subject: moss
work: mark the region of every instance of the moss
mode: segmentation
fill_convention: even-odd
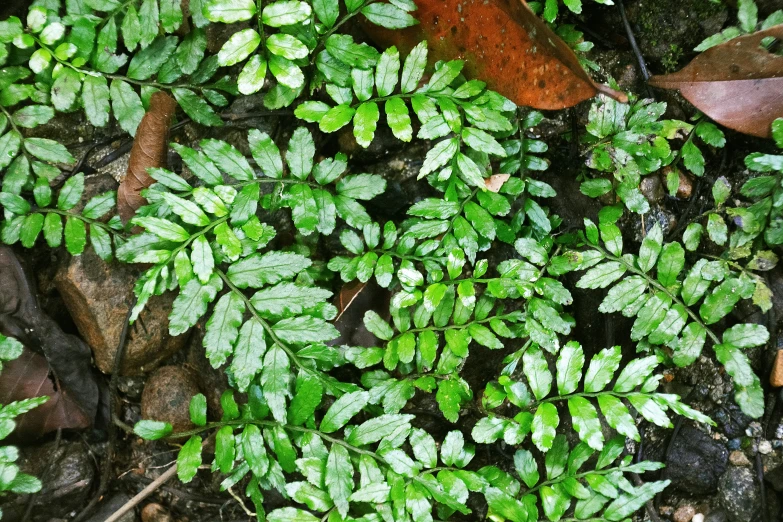
[[[661,63],[667,72],[672,72],[677,69],[680,60],[684,54],[683,49],[679,45],[675,44],[671,44],[669,53],[668,53],[661,59]]]
[[[703,0],[658,0],[652,1],[642,0],[629,7],[629,15],[637,31],[636,35],[646,57],[668,70],[675,66],[679,60],[705,38],[719,31],[727,18],[727,12],[724,6]]]

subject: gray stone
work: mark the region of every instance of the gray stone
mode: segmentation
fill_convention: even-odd
[[[760,506],[760,492],[753,473],[749,468],[730,467],[726,473],[721,477],[718,490],[719,503],[726,512],[729,522],[749,522],[757,516]]]
[[[728,522],[728,515],[722,510],[718,509],[710,512],[706,517],[704,522]]]

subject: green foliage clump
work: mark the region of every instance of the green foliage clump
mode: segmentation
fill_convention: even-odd
[[[705,174],[705,158],[695,141],[697,137],[705,144],[712,147],[724,147],[726,137],[716,125],[699,117],[694,125],[678,120],[658,120],[666,111],[666,103],[647,99],[637,100],[631,96],[631,104],[622,104],[601,94],[590,109],[585,142],[588,146],[589,154],[586,163],[589,168],[602,172],[612,173],[613,179],[603,177],[590,179],[582,183],[581,192],[591,197],[597,197],[614,192],[629,210],[641,214],[649,213],[649,203],[639,188],[643,176],[659,171],[663,167],[671,166],[666,179],[666,185],[671,195],[676,194],[679,183],[678,164],[682,163],[683,167],[699,178]],[[671,149],[670,141],[682,137],[684,132],[687,137],[678,152]]]
[[[146,265],[135,287],[134,321],[153,295],[176,293],[168,329],[175,336],[203,323],[205,354],[214,367],[224,367],[232,387],[221,399],[223,418],[209,423],[204,395],[194,396],[189,410],[196,429],[174,435],[169,424],[145,419],[134,428],[145,439],[186,439],[177,459],[180,480],[192,481],[203,463],[205,437],[214,436],[213,472],[223,475],[223,489],[241,486],[261,521],[425,521],[469,513],[468,498],[483,498],[491,520],[588,519],[625,520],[668,484],[668,480],[633,486],[627,475],[660,469],[661,463],[631,461],[624,444],[640,437],[634,415],[662,427],[671,426],[670,413],[708,424],[710,418],[659,388],[658,365],[684,366],[712,352],[735,381],[737,403],[753,418],[764,413],[760,385],[743,350],[766,343],[769,335],[759,324],[728,324],[729,313],[744,298],[767,310],[772,296],[759,273],[776,265],[772,247],[781,243],[781,156],[753,154],[746,163],[759,174],[738,189],[743,202],[730,207],[732,188],[721,180],[713,186],[714,208],[692,219],[680,240],[665,241],[660,225],[648,229],[638,251],[628,252],[617,224],[626,208],[641,215],[651,210],[639,187],[643,176],[680,164],[698,177],[706,174],[702,147],[723,147],[724,134],[709,121],[661,120],[666,104],[634,99],[628,106],[600,97],[589,111],[587,166],[608,176],[585,180],[581,192],[596,197],[614,192],[623,204],[604,208],[597,225],[587,219],[584,230],[561,235],[561,219],[548,208],[556,189],[538,177],[548,168],[547,145],[530,131],[544,120],[540,113],[522,110],[477,79],[465,79],[459,59],[427,66],[427,44],[421,43],[404,59],[395,47],[380,51],[339,31],[344,23],[359,14],[389,30],[414,24],[415,5],[405,0],[390,2],[191,0],[189,19],[170,0],[92,0],[76,1],[38,0],[24,25],[17,18],[0,23],[0,72],[2,241],[33,247],[42,232],[46,244],[80,255],[89,243],[101,258]],[[207,138],[194,147],[172,144],[185,170],[149,169],[155,183],[141,194],[148,200],[125,229],[114,216],[115,192],[97,195],[78,211],[85,176],[65,170],[76,163],[64,145],[23,132],[49,122],[56,112],[81,111],[96,128],[114,120],[133,135],[153,91],[170,91],[187,117],[204,126],[221,125],[218,109],[237,96],[260,92],[268,109],[291,107],[301,123],[275,137],[254,129],[246,135],[250,158],[225,141]],[[359,170],[345,154],[323,155],[316,132],[333,133],[349,125],[359,146],[369,147],[382,120],[400,141],[433,140],[418,174],[427,194],[407,208],[404,219],[378,222],[368,202],[387,191],[384,177]],[[599,310],[632,318],[631,338],[643,354],[624,361],[619,347],[606,348],[588,360],[582,347],[570,338],[577,324],[568,311],[574,299],[562,275],[585,270],[576,287],[608,290]],[[388,305],[364,313],[361,326],[374,336],[373,346],[354,346],[340,338],[332,296],[342,283],[371,282],[388,292]],[[440,440],[420,428],[417,416],[406,410],[416,395],[432,394],[449,432]],[[502,352],[502,364],[483,390],[472,389],[464,374],[470,355]],[[502,440],[515,450],[513,462],[480,466],[475,447]],[[206,29],[210,23],[252,22],[235,30],[215,55],[206,50]],[[265,513],[264,492],[274,489],[292,505]],[[470,433],[460,429],[460,418],[469,411],[480,417]],[[571,445],[560,420],[569,417],[579,443]],[[289,217],[295,233],[279,234],[279,216]],[[563,33],[572,45],[580,45],[581,34],[571,29]],[[773,133],[783,146],[783,125],[777,121]],[[52,181],[66,178],[55,199]],[[576,13],[582,2],[565,2]]]

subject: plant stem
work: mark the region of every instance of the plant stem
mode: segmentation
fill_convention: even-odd
[[[569,478],[580,479],[578,478],[583,478],[589,475],[607,475],[618,471],[623,472],[629,468],[622,466],[611,468],[600,470],[592,470],[585,472],[572,475],[561,475],[560,477],[543,482],[525,492],[525,495],[534,493],[544,486],[548,486],[559,483]],[[605,519],[597,519],[602,521]]]
[[[407,333],[416,333],[426,331],[435,331],[460,330],[465,329],[472,325],[486,323],[496,319],[502,320],[510,317],[515,313],[513,312],[507,314],[489,317],[479,320],[475,320],[461,325],[454,324],[441,327],[431,327],[415,328],[407,330],[394,338],[393,340]]]
[[[32,37],[40,47],[48,51],[52,57],[60,64],[73,70],[81,74],[97,77],[102,76],[106,78],[120,80],[132,84],[140,86],[148,86],[169,91],[176,88],[183,88],[201,91],[212,88],[218,88],[214,84],[202,85],[180,84],[163,84],[159,82],[133,79],[123,75],[95,71],[78,67],[67,61],[57,57],[55,53],[50,47],[43,43],[35,36]]]
[[[12,130],[17,133],[22,141],[24,140],[24,136],[15,123],[12,116],[6,108],[6,107],[0,104],[0,108],[11,126]],[[20,147],[23,154],[28,161],[28,163],[32,163],[33,160],[31,159],[30,155],[25,148],[23,142]]]
[[[302,363],[294,351],[279,338],[267,321],[262,318],[255,309],[252,303],[238,287],[236,287],[222,270],[216,269],[215,271],[228,287],[234,293],[242,300],[248,310],[256,321],[261,324],[265,331],[270,337],[274,343],[280,347],[288,356],[293,363],[300,369],[308,373],[320,381],[338,396],[341,394],[339,390],[333,389],[330,382],[323,378],[322,373],[315,370]]]
[[[619,263],[629,272],[642,277],[646,280],[649,285],[664,293],[674,302],[681,305],[692,320],[704,329],[714,344],[721,344],[720,340],[714,332],[702,321],[700,317],[675,294],[656,280],[652,278],[646,273],[627,262],[624,258],[615,256],[603,248],[598,245],[589,244],[589,247],[601,252],[606,258]]]
[[[376,0],[370,0],[363,3],[355,10],[345,16],[323,35],[318,40],[318,42],[311,54],[312,57],[310,61],[310,65],[314,64],[319,50],[324,47],[327,39],[338,30],[341,26],[354,17],[359,14],[364,7],[374,2]]]

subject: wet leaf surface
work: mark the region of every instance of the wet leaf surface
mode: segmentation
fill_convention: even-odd
[[[566,108],[593,97],[600,92],[625,101],[625,95],[594,82],[582,68],[573,52],[557,35],[520,0],[420,0],[415,15],[420,24],[407,29],[394,31],[367,27],[370,37],[381,43],[397,45],[405,55],[422,39],[428,40],[430,61],[460,59],[467,61],[464,71],[471,78],[481,78],[492,89],[497,91],[521,106],[552,110]]]
[[[740,132],[760,137],[771,137],[771,122],[783,115],[783,56],[772,53],[762,46],[762,40],[768,37],[783,39],[783,24],[765,30],[733,39],[723,44],[711,48],[699,55],[683,69],[675,73],[663,76],[654,76],[649,80],[652,86],[667,89],[678,89],[687,100],[718,123]]]

